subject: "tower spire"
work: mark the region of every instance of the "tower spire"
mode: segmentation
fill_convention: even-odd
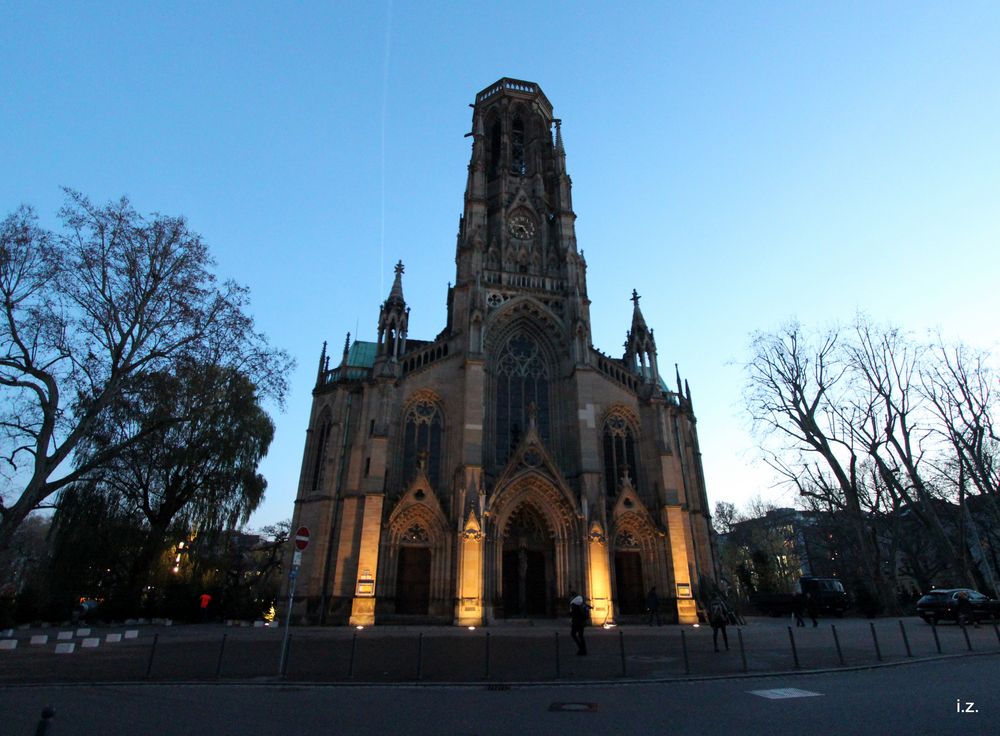
[[[395,265],[395,277],[388,297],[381,307],[378,328],[378,356],[388,358],[391,362],[399,359],[405,351],[405,346],[409,311],[404,300],[401,279],[405,269],[401,260]]]
[[[648,328],[639,305],[640,296],[637,291],[633,289],[631,299],[633,306],[633,313],[631,327],[628,334],[624,359],[627,365],[642,378],[644,382],[654,384],[659,383],[659,378],[656,357],[657,352],[653,335],[653,331]]]
[[[323,344],[317,372],[317,386],[321,385],[327,361],[326,351],[328,342],[324,341]]]

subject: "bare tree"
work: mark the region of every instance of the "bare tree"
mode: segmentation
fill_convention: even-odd
[[[853,423],[852,428],[865,445],[886,487],[910,509],[928,532],[942,562],[967,584],[973,583],[964,571],[960,556],[943,525],[934,505],[934,494],[925,470],[925,459],[933,450],[932,416],[924,408],[919,387],[919,371],[925,362],[926,348],[909,340],[898,329],[873,327],[866,319],[859,319],[855,328],[856,340],[846,346],[859,385],[856,395],[871,410],[865,423]]]
[[[803,495],[840,508],[851,524],[864,579],[871,587],[868,593],[881,602],[883,610],[894,610],[897,603],[881,569],[876,541],[862,503],[865,491],[858,469],[865,450],[858,447],[852,427],[866,420],[866,407],[850,401],[850,366],[840,347],[841,335],[835,330],[818,337],[814,348],[799,325],[793,323],[774,333],[758,333],[752,339],[750,360],[746,365],[748,379],[745,398],[756,429],[768,439],[776,441],[779,449],[768,452],[768,462]]]
[[[0,297],[3,301],[0,334],[0,447],[5,465],[5,487],[0,498],[0,551],[9,545],[14,531],[30,512],[41,507],[58,490],[89,475],[123,450],[121,445],[110,445],[70,468],[73,453],[98,418],[127,390],[132,378],[153,371],[165,371],[179,358],[231,367],[249,376],[262,396],[283,400],[290,360],[285,353],[271,349],[247,313],[248,290],[231,282],[217,283],[207,247],[182,218],[155,214],[147,219],[137,213],[126,198],[99,208],[81,194],[67,190],[66,205],[59,211],[64,228],[56,234],[41,229],[31,208],[22,207],[0,223]]]

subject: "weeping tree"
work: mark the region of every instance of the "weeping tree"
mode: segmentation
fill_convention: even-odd
[[[248,376],[235,368],[186,360],[176,363],[171,371],[150,373],[134,379],[91,427],[77,450],[77,461],[83,465],[110,447],[121,447],[93,476],[94,488],[128,512],[138,514],[143,521],[143,538],[130,561],[123,587],[126,598],[135,604],[149,573],[169,541],[168,533],[174,527],[210,535],[214,531],[234,528],[246,522],[263,498],[267,482],[258,472],[258,464],[265,455],[274,436],[274,425],[261,405],[257,389]]]

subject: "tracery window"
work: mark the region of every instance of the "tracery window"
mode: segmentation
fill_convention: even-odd
[[[436,403],[430,400],[422,399],[410,406],[404,420],[404,455],[403,459],[404,481],[409,482],[415,477],[418,463],[422,463],[432,488],[438,489],[443,421],[442,414]]]
[[[603,437],[604,471],[607,496],[611,497],[617,494],[621,480],[627,472],[634,486],[638,484],[635,441],[635,435],[631,425],[625,418],[618,414],[613,414],[605,421]]]
[[[527,428],[530,409],[534,406],[537,432],[544,443],[549,439],[549,371],[539,345],[526,334],[514,334],[499,353],[496,370],[495,437],[495,457],[498,464],[504,464]]]
[[[313,460],[311,476],[311,490],[318,490],[322,483],[328,442],[332,427],[332,422],[328,412],[324,411],[317,425],[315,438],[315,443],[313,449]]]
[[[419,524],[413,524],[401,535],[400,542],[406,544],[425,544],[429,542],[429,536],[426,530]]]

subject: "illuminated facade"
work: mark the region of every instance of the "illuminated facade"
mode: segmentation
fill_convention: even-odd
[[[653,586],[681,623],[695,621],[698,580],[713,577],[707,501],[689,390],[668,390],[659,373],[655,341],[633,291],[633,316],[623,357],[611,358],[592,347],[585,260],[577,247],[569,177],[560,126],[545,95],[535,83],[503,79],[477,94],[472,117],[472,151],[457,244],[455,284],[448,289],[446,327],[432,340],[410,339],[401,263],[378,318],[378,342],[347,341],[337,366],[322,352],[293,520],[313,532],[297,582],[293,618],[306,622],[367,624],[412,621],[481,625],[511,618],[565,615],[571,588],[591,598],[595,624],[643,613],[646,592]]]

